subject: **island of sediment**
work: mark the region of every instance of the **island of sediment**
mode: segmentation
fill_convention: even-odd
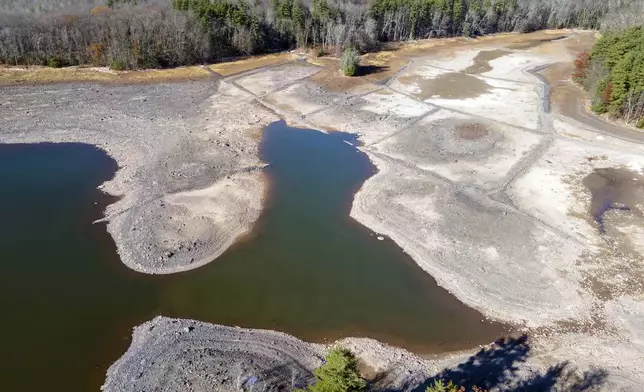
[[[367,55],[362,61],[383,68],[382,72],[348,80],[337,73],[337,59],[308,59],[295,54],[278,57],[274,63],[247,70],[242,63],[197,81],[142,85],[68,84],[4,87],[0,103],[0,143],[73,141],[93,144],[107,151],[120,165],[115,177],[103,186],[105,192],[122,197],[108,208],[104,217],[124,264],[145,273],[172,273],[196,268],[213,260],[239,238],[251,230],[260,213],[265,186],[257,153],[262,127],[281,118],[294,125],[321,130],[340,130],[360,135],[361,148],[379,169],[355,196],[351,216],[374,231],[391,238],[445,289],[489,318],[511,323],[530,338],[495,343],[483,349],[428,358],[360,337],[337,342],[351,348],[384,390],[411,390],[444,369],[459,369],[511,349],[524,353],[511,377],[490,386],[521,385],[550,377],[560,386],[590,385],[601,390],[636,390],[644,381],[640,369],[644,344],[644,222],[644,186],[636,181],[644,167],[644,138],[641,134],[570,113],[570,91],[575,91],[566,72],[576,52],[592,43],[593,32],[555,31],[521,35],[501,35],[474,40],[452,39],[411,43],[395,51]],[[104,391],[169,390],[228,390],[262,383],[267,389],[305,384],[324,351],[324,346],[304,342],[277,332],[241,329],[159,317],[135,328],[131,347],[109,370]],[[607,169],[620,171],[619,189],[628,189],[627,208],[603,211],[601,230],[590,212]],[[442,374],[456,378],[457,370]]]

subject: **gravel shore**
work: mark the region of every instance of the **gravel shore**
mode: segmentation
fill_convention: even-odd
[[[104,184],[103,191],[120,197],[119,201],[109,206],[105,214],[108,229],[116,244],[121,260],[129,267],[142,273],[165,274],[193,269],[212,261],[242,235],[248,232],[260,214],[265,186],[257,153],[262,127],[278,119],[275,115],[255,103],[252,96],[225,82],[211,81],[129,86],[61,85],[3,88],[0,100],[0,143],[75,142],[92,144],[104,150],[118,162],[119,169],[112,180]]]

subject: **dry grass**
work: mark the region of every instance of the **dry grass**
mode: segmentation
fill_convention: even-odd
[[[364,55],[361,62],[362,68],[371,70],[358,78],[349,80],[340,77],[338,58],[331,56],[317,57],[309,54],[307,61],[328,71],[312,79],[332,90],[340,90],[353,89],[366,83],[379,83],[387,80],[397,73],[408,63],[410,58],[433,51],[439,51],[443,54],[466,48],[471,48],[475,46],[513,43],[518,44],[544,40],[571,33],[573,30],[545,30],[529,34],[511,33],[504,33],[472,39],[461,37],[438,39],[430,39],[391,44],[381,51]],[[34,84],[70,82],[121,83],[150,83],[172,81],[196,80],[211,77],[207,70],[198,66],[181,67],[172,69],[112,72],[104,68],[70,67],[57,69],[37,66],[28,68],[20,67],[8,67],[0,68],[0,85]],[[208,65],[209,69],[225,77],[267,66],[280,64],[294,60],[297,55],[287,52],[283,53],[251,57],[234,61]],[[545,43],[542,50],[547,51],[549,46]]]
[[[280,54],[275,54],[260,56],[256,56],[234,61],[214,64],[209,66],[210,69],[224,77],[248,71],[262,67],[271,65],[275,65],[293,60],[295,56],[291,53],[278,53]]]
[[[307,58],[307,62],[314,65],[329,69],[338,70],[340,69],[340,59],[336,57],[332,56],[326,56],[320,57],[310,56]]]
[[[308,80],[321,86],[328,91],[333,92],[351,92],[355,94],[363,93],[375,89],[376,87],[363,78],[357,77],[347,77],[342,74],[338,67],[333,67],[331,68],[326,68],[310,77]]]
[[[211,77],[207,70],[196,66],[169,69],[115,72],[102,68],[71,67],[61,68],[35,67],[26,68],[22,67],[8,67],[0,68],[0,85],[35,84],[40,84],[74,82],[115,83],[150,83],[172,81],[195,80]]]

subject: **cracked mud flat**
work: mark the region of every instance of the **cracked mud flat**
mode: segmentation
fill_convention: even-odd
[[[644,149],[636,136],[626,136],[548,110],[548,89],[534,70],[551,63],[565,63],[573,60],[575,44],[593,33],[543,33],[528,34],[540,43],[520,45],[513,36],[456,43],[441,55],[441,47],[424,57],[422,50],[412,50],[410,63],[385,85],[330,83],[325,70],[302,64],[290,64],[256,70],[214,83],[198,83],[110,89],[115,99],[85,88],[69,86],[6,89],[2,99],[1,141],[83,141],[100,145],[118,161],[122,168],[104,189],[125,197],[106,211],[110,229],[125,263],[140,271],[170,272],[197,267],[207,254],[212,258],[250,228],[261,207],[261,189],[256,152],[260,128],[280,116],[293,124],[323,130],[341,130],[359,135],[365,152],[380,169],[356,195],[350,216],[377,232],[390,237],[442,285],[462,301],[489,317],[515,324],[530,335],[531,356],[518,366],[523,378],[566,362],[579,372],[602,370],[601,390],[637,390],[644,382],[640,367],[644,348],[644,295],[642,270],[644,230],[636,211],[642,211],[642,199],[628,200],[630,211],[614,208],[604,214],[606,233],[602,235],[592,214],[592,193],[583,182],[592,172],[609,169],[641,176],[644,165]],[[129,351],[109,370],[105,390],[222,390],[233,375],[210,378],[216,365],[237,363],[255,373],[270,370],[274,358],[302,358],[303,368],[311,370],[323,348],[298,341],[289,343],[258,333],[235,330],[243,339],[216,340],[218,335],[235,336],[228,329],[190,321],[152,320],[152,332],[139,327]],[[407,391],[446,367],[465,362],[471,353],[458,353],[428,360],[367,339],[350,339],[340,342],[352,348],[373,371],[388,373],[388,387]],[[459,97],[449,88],[473,77],[482,88]],[[263,380],[278,388],[295,372],[289,366]],[[245,202],[232,205],[224,219],[215,211],[240,197]],[[113,115],[108,127],[101,124],[95,112]],[[275,352],[267,356],[256,342],[275,345]],[[208,349],[197,359],[187,354],[192,347]],[[260,359],[255,369],[247,358],[256,350]],[[198,345],[190,342],[193,331],[201,331]],[[127,101],[133,96],[146,96],[148,101]],[[154,119],[159,107],[165,108],[162,118]],[[229,356],[220,353],[227,350],[244,353]],[[190,385],[170,384],[186,378]],[[51,101],[54,108],[36,107]],[[185,367],[172,366],[185,358]],[[64,109],[68,116],[51,115]]]

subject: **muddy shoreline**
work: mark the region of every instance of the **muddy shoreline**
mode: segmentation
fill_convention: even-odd
[[[114,239],[121,259],[128,267],[140,272],[155,274],[167,274],[193,269],[212,261],[239,237],[248,232],[259,215],[265,186],[261,176],[262,165],[257,156],[258,140],[254,134],[262,127],[277,119],[275,115],[258,107],[251,98],[217,80],[199,82],[166,84],[149,86],[94,87],[67,85],[3,88],[1,143],[52,142],[76,142],[92,144],[106,151],[120,165],[116,176],[100,188],[107,194],[120,197],[117,202],[108,206],[105,212],[108,230]],[[226,211],[224,217],[217,217],[217,212]]]

